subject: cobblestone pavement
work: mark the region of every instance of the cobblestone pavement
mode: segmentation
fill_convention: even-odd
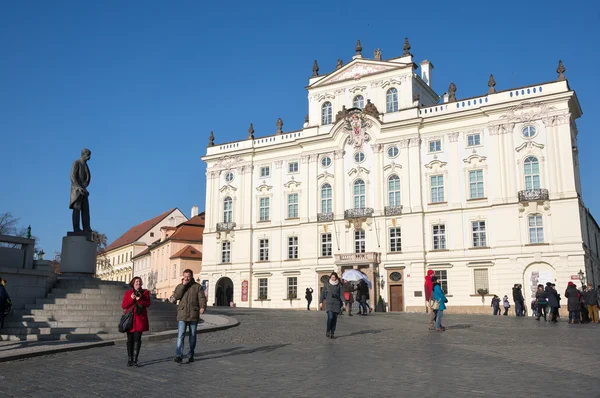
[[[427,314],[377,314],[339,318],[336,340],[325,339],[325,316],[323,312],[239,309],[221,311],[235,317],[242,324],[235,328],[199,336],[195,364],[174,364],[174,340],[144,344],[140,358],[141,368],[127,368],[125,346],[104,347],[0,364],[0,396],[64,397],[123,396],[139,393],[151,397],[210,395],[216,397],[429,397],[442,395],[452,397],[543,397],[600,396],[597,360],[599,352],[597,341],[600,325],[570,325],[563,321],[555,325],[529,318],[445,315],[444,321],[448,329],[444,333],[427,331]]]

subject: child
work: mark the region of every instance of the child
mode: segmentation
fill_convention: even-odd
[[[510,307],[510,303],[508,298],[506,294],[503,299],[503,304],[505,311],[503,315],[506,316],[508,315],[508,311]]]

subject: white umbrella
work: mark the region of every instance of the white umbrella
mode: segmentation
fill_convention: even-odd
[[[341,278],[348,281],[352,281],[356,282],[362,280],[364,280],[371,289],[372,287],[372,283],[370,282],[365,274],[357,270],[351,269],[353,270],[348,270],[344,272]]]

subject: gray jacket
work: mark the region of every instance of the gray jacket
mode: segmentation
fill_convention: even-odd
[[[589,289],[583,294],[585,303],[588,305],[597,305],[598,303],[598,294],[597,290],[593,289]]]
[[[323,290],[323,294],[321,298],[321,303],[326,300],[325,311],[330,311],[338,313],[341,312],[341,309],[345,302],[343,291],[343,287],[341,282],[336,285],[332,285],[327,282]]]

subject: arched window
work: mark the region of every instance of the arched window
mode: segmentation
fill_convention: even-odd
[[[525,188],[527,190],[541,189],[540,188],[539,163],[537,158],[533,156],[530,156],[525,159],[524,164]]]
[[[364,98],[362,95],[358,95],[354,97],[353,102],[353,107],[362,109],[364,106]]]
[[[400,207],[400,178],[396,175],[391,175],[388,179],[388,206],[393,207]]]
[[[542,215],[538,214],[533,214],[528,216],[528,220],[529,240],[531,244],[539,243],[544,243],[543,232],[543,220]]]
[[[226,197],[223,202],[223,221],[227,223],[232,221],[232,201],[231,197]]]
[[[333,211],[332,208],[332,188],[330,184],[326,183],[322,185],[321,190],[321,212],[324,213],[330,213]]]
[[[366,206],[365,184],[362,179],[359,179],[354,182],[353,189],[354,204],[354,208],[359,209],[364,209]]]
[[[396,88],[391,88],[387,91],[386,96],[386,110],[388,113],[393,112],[397,112],[398,110],[398,92]]]
[[[322,124],[324,125],[331,124],[332,122],[332,104],[329,102],[325,102],[322,106]]]

